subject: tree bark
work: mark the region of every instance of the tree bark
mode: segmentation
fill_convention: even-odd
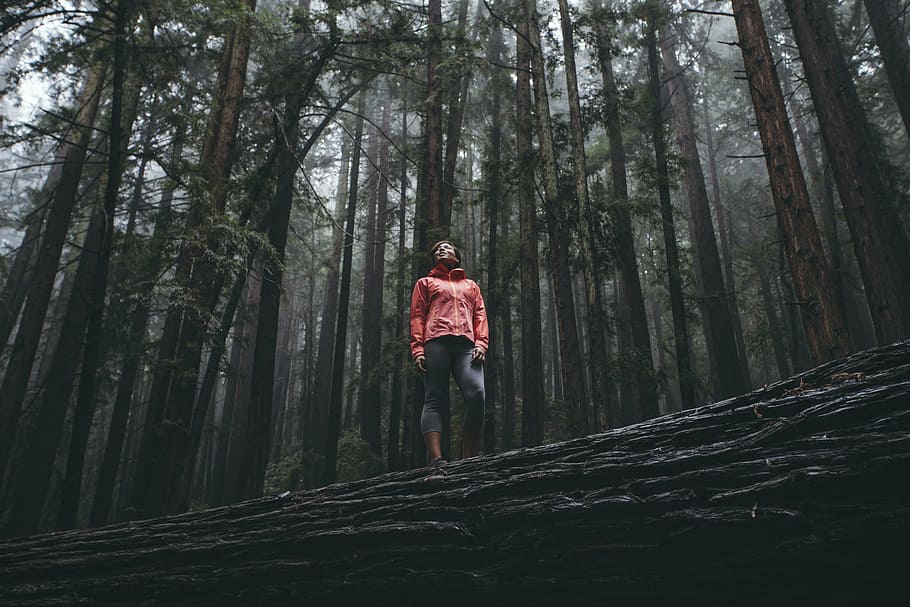
[[[40,604],[241,604],[265,595],[273,605],[302,603],[400,605],[433,594],[440,604],[492,601],[526,605],[586,602],[601,597],[647,605],[725,603],[733,596],[750,604],[809,603],[836,604],[887,603],[900,591],[906,562],[908,485],[899,481],[910,456],[908,401],[910,343],[905,342],[855,355],[740,397],[596,436],[450,464],[446,477],[426,478],[424,471],[412,471],[168,518],[99,529],[8,540],[0,545],[0,600],[11,607]]]
[[[782,232],[786,254],[813,363],[818,364],[846,354],[848,349],[847,336],[842,310],[823,249],[786,111],[786,107],[768,41],[760,8],[756,0],[734,0],[733,8],[750,91],[762,141],[779,227]]]
[[[910,245],[892,201],[896,201],[896,193],[886,183],[876,151],[869,137],[870,129],[833,28],[826,15],[827,5],[800,0],[784,0],[793,29],[824,142],[830,159],[861,272],[878,340],[882,344],[907,337],[910,332],[910,274],[904,270],[910,266]]]

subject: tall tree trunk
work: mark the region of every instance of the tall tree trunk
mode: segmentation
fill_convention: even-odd
[[[503,354],[502,361],[502,428],[500,444],[503,450],[511,450],[515,444],[515,381],[512,326],[512,304],[511,300],[514,271],[514,264],[505,273],[504,289],[500,289],[500,334]],[[495,70],[490,80],[493,95],[490,102],[491,120],[491,148],[496,151],[493,159],[498,177],[502,179],[503,95],[508,97],[511,90],[510,82],[504,70]],[[490,182],[501,202],[497,205],[500,213],[502,240],[510,243],[509,226],[512,216],[511,199],[503,194],[500,182]],[[504,63],[505,41],[501,28],[495,25],[486,51],[493,65]],[[539,399],[543,403],[541,350],[539,341],[540,329],[539,291],[536,304],[538,345],[536,351],[537,361],[531,363],[538,372],[538,376],[535,380],[540,390]],[[485,436],[485,451],[489,453],[495,448],[495,435]],[[490,413],[486,423],[495,423],[495,414]],[[530,91],[524,101],[530,105]],[[529,201],[533,207],[533,194]],[[537,245],[535,241],[534,247],[536,255]],[[529,132],[524,137],[531,137]]]
[[[252,364],[249,402],[240,423],[233,426],[236,432],[232,432],[225,497],[232,502],[261,496],[267,463],[270,451],[276,351],[284,260],[294,188],[294,177],[298,168],[297,149],[300,127],[299,115],[305,99],[305,91],[296,91],[285,98],[285,112],[275,134],[278,162],[278,180],[274,197],[265,219],[269,241],[276,257],[264,265],[260,294]],[[194,453],[199,443],[189,445]]]
[[[816,204],[821,216],[820,232],[826,244],[830,268],[831,279],[844,316],[844,328],[847,334],[849,351],[855,351],[873,346],[875,342],[873,328],[868,333],[869,344],[864,347],[857,347],[857,341],[859,337],[857,328],[851,326],[850,317],[847,306],[847,295],[850,289],[843,279],[843,257],[841,245],[837,232],[834,201],[833,186],[816,158],[817,138],[811,136],[803,118],[801,109],[790,85],[791,75],[790,70],[784,69],[781,73],[782,91],[785,98],[789,100],[789,108],[795,130],[797,140],[801,142],[804,151],[802,158],[805,163],[811,185],[810,195],[814,195]],[[824,148],[820,152],[824,157]]]
[[[322,481],[326,486],[336,480],[337,451],[344,393],[345,363],[351,282],[356,205],[358,197],[359,173],[363,132],[363,114],[367,92],[361,91],[358,104],[348,191],[348,199],[345,224],[344,245],[341,272],[332,370],[331,392],[325,438],[325,461]]]
[[[652,130],[660,207],[661,221],[667,265],[667,271],[671,310],[673,319],[676,360],[682,409],[695,407],[695,378],[691,365],[689,337],[682,287],[679,258],[669,187],[669,176],[664,137],[663,115],[657,42],[658,24],[660,10],[658,0],[648,0],[648,21],[646,35],[646,43],[648,55],[650,89],[652,97]]]
[[[13,495],[13,506],[7,525],[8,533],[31,534],[37,531],[48,490],[56,457],[61,440],[80,360],[87,322],[93,302],[93,283],[98,264],[101,230],[104,219],[100,209],[96,209],[92,216],[87,238],[83,244],[74,286],[69,297],[58,343],[52,356],[36,427],[26,448]]]
[[[546,400],[543,383],[543,345],[542,334],[537,213],[538,206],[535,184],[535,156],[532,145],[533,117],[533,105],[531,85],[531,56],[533,50],[528,39],[528,23],[526,19],[519,19],[516,41],[516,149],[518,176],[517,197],[519,207],[520,243],[520,283],[522,382],[522,396],[521,445],[528,446],[542,443],[544,404]],[[513,425],[507,425],[504,432],[511,432]]]
[[[577,207],[577,224],[579,248],[584,280],[584,297],[588,320],[588,344],[590,364],[592,413],[592,419],[597,420],[602,413],[608,428],[611,424],[608,403],[609,366],[606,356],[606,311],[602,296],[602,287],[599,279],[602,263],[595,259],[595,252],[598,248],[597,219],[592,203],[587,182],[587,163],[584,145],[584,127],[581,113],[575,56],[573,27],[569,10],[568,0],[558,0],[565,64],[570,120],[570,134],[574,171],[574,182]]]
[[[560,331],[559,338],[564,392],[570,436],[585,436],[588,432],[587,405],[588,400],[584,380],[584,367],[578,335],[569,261],[568,233],[566,229],[567,219],[563,202],[560,197],[557,162],[553,140],[545,70],[542,52],[536,7],[530,0],[523,3],[531,47],[531,73],[533,78],[536,113],[536,124],[541,156],[545,207],[551,240],[551,265],[556,283],[556,297]],[[539,442],[523,443],[530,446]]]
[[[374,149],[378,149],[378,172],[372,181],[370,209],[367,226],[366,261],[364,269],[362,317],[361,322],[363,343],[360,368],[361,378],[359,397],[360,435],[368,443],[371,452],[380,463],[382,459],[381,407],[382,403],[381,378],[382,331],[385,260],[385,242],[387,234],[389,187],[389,143],[382,134],[389,132],[391,123],[391,101],[387,95],[382,101],[381,133],[374,130],[372,134],[375,141]]]
[[[864,2],[881,56],[907,135],[910,136],[910,43],[907,38],[907,32],[902,26],[906,5],[896,0],[864,0]]]
[[[220,248],[213,233],[208,233],[184,244],[178,257],[174,280],[187,288],[193,305],[183,310],[172,305],[168,312],[159,350],[136,469],[132,498],[134,515],[147,516],[166,512],[170,462],[174,440],[182,441],[187,433],[193,410],[205,331],[204,310],[212,311],[217,303],[222,279],[214,278],[214,266],[200,246],[188,244],[201,238],[212,251]],[[226,37],[209,113],[206,139],[198,165],[207,185],[208,201],[195,200],[185,224],[187,234],[194,234],[211,217],[223,213],[226,197],[226,186],[230,175],[250,47],[249,22],[256,6],[256,0],[242,0],[238,21]],[[165,362],[176,360],[176,364]]]
[[[688,196],[690,235],[693,245],[696,283],[704,333],[710,361],[715,397],[721,400],[746,391],[746,383],[742,373],[716,241],[702,166],[698,152],[692,103],[687,84],[677,60],[673,37],[664,37],[661,46],[663,59],[669,74],[669,98],[672,109],[677,141],[681,153],[685,185]]]
[[[211,481],[207,493],[207,503],[214,506],[226,503],[224,487],[226,483],[227,467],[230,445],[230,437],[234,422],[234,412],[237,399],[241,368],[250,338],[245,333],[249,324],[249,319],[255,312],[259,294],[256,288],[258,281],[255,267],[250,267],[247,271],[248,275],[244,285],[238,312],[235,316],[232,329],[232,340],[230,357],[226,371],[225,393],[220,422],[215,439]]]
[[[116,5],[113,48],[112,93],[109,134],[109,150],[106,184],[101,212],[103,221],[95,228],[101,231],[97,237],[98,247],[87,317],[75,413],[57,524],[58,530],[75,528],[80,502],[85,455],[95,410],[97,394],[97,371],[103,364],[106,352],[103,329],[104,315],[113,245],[114,220],[127,148],[138,109],[139,87],[135,85],[124,108],[126,68],[126,29],[133,12],[133,3],[129,0],[122,0]]]
[[[489,237],[487,255],[487,270],[486,305],[491,331],[488,355],[484,363],[486,396],[483,447],[484,454],[495,453],[495,435],[497,398],[499,387],[499,362],[496,356],[500,333],[497,328],[501,307],[501,298],[508,290],[508,285],[504,288],[500,285],[499,272],[500,261],[499,257],[498,224],[501,215],[502,183],[501,153],[502,149],[501,98],[501,79],[491,80],[490,121],[488,145],[484,166],[485,206],[489,228]],[[501,62],[502,48],[502,32],[496,24],[487,46],[487,55],[492,65]]]
[[[68,230],[82,174],[89,141],[98,109],[105,76],[105,68],[97,63],[89,71],[79,97],[78,107],[70,132],[63,138],[66,142],[58,152],[57,160],[62,166],[60,179],[51,195],[45,230],[38,252],[23,312],[0,388],[0,477],[7,466],[41,333],[52,291],[59,261]]]
[[[338,317],[339,277],[345,233],[341,227],[345,217],[346,201],[349,194],[348,183],[353,146],[353,142],[345,140],[342,146],[342,155],[336,199],[332,253],[326,264],[325,298],[323,302],[320,331],[316,355],[316,368],[308,427],[304,434],[304,452],[311,451],[304,481],[307,487],[321,486],[325,453],[325,437],[328,431],[329,408],[333,373],[334,342]]]
[[[150,303],[146,297],[140,297],[129,317],[129,328],[125,335],[127,347],[121,366],[120,378],[115,396],[108,435],[97,483],[90,518],[90,525],[95,526],[108,522],[112,513],[114,486],[126,434],[128,420],[132,410],[133,396],[139,370],[150,312]],[[171,207],[177,182],[170,179],[165,185],[158,204],[158,210],[146,257],[149,261],[133,280],[133,288],[140,289],[152,284],[164,263],[164,250],[169,237],[172,216]],[[184,123],[180,122],[174,135],[168,169],[170,174],[176,173],[182,154],[186,128]],[[132,414],[139,414],[137,409]]]
[[[454,78],[451,84],[448,118],[446,126],[446,136],[443,172],[442,207],[441,216],[444,225],[451,225],[452,209],[455,191],[455,179],[458,151],[461,139],[463,121],[472,74],[469,62],[466,67]],[[459,0],[456,39],[460,41],[464,40],[466,35],[469,0]],[[476,41],[480,17],[483,9],[483,3],[478,1],[474,27],[471,33],[471,44]]]
[[[875,148],[869,137],[870,129],[833,27],[826,14],[826,5],[799,0],[785,0],[824,141],[832,166],[863,279],[878,340],[883,344],[910,336],[910,274],[906,270],[910,265],[910,247],[901,222],[891,201],[897,197],[885,181]]]
[[[633,393],[641,412],[641,419],[649,419],[659,415],[656,378],[651,353],[651,344],[634,243],[634,235],[628,205],[629,198],[626,171],[626,163],[619,103],[619,93],[614,74],[611,55],[612,43],[605,22],[603,1],[597,3],[594,14],[599,66],[603,81],[606,106],[605,119],[609,142],[613,197],[615,201],[611,215],[613,223],[612,230],[616,251],[620,290],[620,300],[628,309],[633,358],[632,363],[635,370],[634,385],[626,385],[624,393]]]
[[[398,280],[396,284],[395,328],[394,333],[395,343],[404,346],[407,341],[404,325],[405,302],[407,285],[403,278],[407,275],[406,244],[406,218],[408,179],[406,158],[402,156],[399,160],[399,201],[397,213],[398,229],[398,240],[396,252],[396,264]],[[405,432],[400,432],[402,424],[402,403],[404,395],[404,380],[403,373],[404,359],[409,358],[405,350],[395,355],[392,371],[389,422],[387,444],[387,470],[396,471],[402,468],[400,438]],[[399,148],[405,149],[407,142],[407,111],[403,109],[401,113],[401,130]],[[403,96],[407,89],[403,80],[400,85]]]
[[[430,233],[429,239],[434,240],[447,236],[450,228],[443,214],[442,103],[443,86],[438,71],[439,65],[442,60],[442,19],[441,0],[428,0],[427,5],[429,23],[428,28],[427,55],[427,86],[425,128],[426,145],[425,172],[426,186],[424,192],[426,196],[424,216]]]
[[[841,305],[836,293],[815,220],[786,110],[785,104],[757,0],[734,0],[733,7],[745,69],[763,145],[779,227],[783,234],[784,245],[813,364],[817,365],[847,353],[848,346]]]
[[[719,176],[716,157],[717,151],[714,146],[713,131],[707,94],[703,101],[706,150],[712,187],[712,191],[710,199],[717,221],[717,226],[720,239],[720,252],[722,257],[723,271],[723,281],[729,307],[729,312],[732,323],[742,375],[747,389],[751,389],[752,383],[748,357],[745,344],[733,266],[731,231],[727,225],[728,218],[721,196]]]

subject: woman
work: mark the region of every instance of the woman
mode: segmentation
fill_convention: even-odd
[[[444,475],[441,447],[442,405],[448,401],[449,377],[453,375],[464,399],[465,409],[462,438],[462,457],[471,457],[479,453],[485,402],[483,364],[489,341],[486,313],[479,286],[467,277],[460,265],[460,253],[452,242],[445,240],[435,244],[431,250],[434,265],[428,275],[418,280],[413,291],[410,309],[410,340],[411,352],[417,371],[424,375],[425,397],[421,419],[421,429],[425,441],[431,472]]]

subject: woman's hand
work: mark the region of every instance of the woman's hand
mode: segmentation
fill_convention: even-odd
[[[475,346],[473,350],[471,362],[473,364],[483,364],[485,357],[485,351],[481,348],[479,346]]]
[[[427,372],[426,363],[426,357],[420,354],[415,360],[415,366],[418,373],[423,374]]]

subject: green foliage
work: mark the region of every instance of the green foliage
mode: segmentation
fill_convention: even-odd
[[[301,447],[300,443],[294,443],[283,450],[278,460],[267,464],[263,494],[270,495],[287,491],[295,491],[303,488],[304,474],[306,467],[306,459]]]
[[[339,439],[338,446],[336,475],[337,481],[342,482],[357,480],[374,476],[383,472],[382,460],[370,452],[368,441],[361,439],[356,430],[348,430]]]

